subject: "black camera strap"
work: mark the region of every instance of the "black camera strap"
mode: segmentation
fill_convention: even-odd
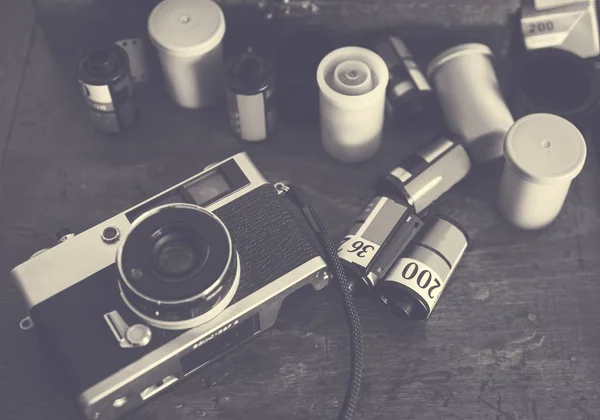
[[[363,337],[361,325],[350,284],[337,253],[337,248],[315,212],[308,204],[302,190],[294,186],[277,184],[276,188],[301,210],[302,214],[313,231],[324,252],[324,257],[328,265],[336,285],[341,295],[344,309],[349,326],[351,367],[349,383],[343,404],[336,420],[350,420],[354,413],[361,389],[363,362]]]

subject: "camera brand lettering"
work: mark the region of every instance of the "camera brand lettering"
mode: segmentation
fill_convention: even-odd
[[[197,343],[193,345],[193,349],[195,349],[211,340],[220,335],[231,328],[239,324],[239,319],[238,319],[222,327],[201,340],[197,342]]]

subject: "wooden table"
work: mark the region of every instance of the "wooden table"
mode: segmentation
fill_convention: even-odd
[[[591,149],[586,167],[572,187],[563,211],[554,225],[540,232],[520,232],[499,219],[494,202],[501,166],[495,165],[475,168],[468,178],[437,202],[436,207],[462,222],[472,237],[472,250],[466,254],[430,319],[421,323],[400,322],[374,299],[358,301],[365,337],[364,386],[356,419],[409,420],[588,420],[600,418],[600,190],[598,182],[600,167]],[[36,27],[28,47],[31,22],[23,10],[22,20],[28,24],[0,28],[0,34],[9,37],[12,30],[23,32],[9,52],[22,61],[0,58],[0,63],[20,62],[25,69],[21,76],[1,81],[0,145],[4,151],[0,176],[0,311],[0,419],[5,420],[75,420],[80,418],[55,366],[45,352],[34,331],[20,331],[18,324],[27,312],[8,272],[38,249],[53,245],[55,231],[66,225],[78,233],[201,170],[207,164],[245,149],[271,181],[285,180],[302,186],[333,236],[339,239],[372,196],[376,174],[418,149],[428,136],[423,130],[386,129],[384,145],[376,158],[364,164],[348,166],[331,161],[322,151],[316,126],[299,129],[281,125],[270,141],[254,145],[239,142],[230,134],[223,109],[199,112],[183,111],[173,105],[161,89],[140,91],[141,119],[126,135],[108,138],[93,131],[77,90],[52,59],[43,35]],[[348,333],[339,298],[334,287],[321,292],[304,292],[285,303],[274,328],[148,404],[129,417],[136,420],[335,419],[346,387],[349,367]]]

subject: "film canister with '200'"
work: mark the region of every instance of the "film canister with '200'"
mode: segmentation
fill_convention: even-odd
[[[470,241],[468,234],[457,222],[444,216],[437,215],[426,218],[425,225],[411,246],[394,265],[380,283],[379,294],[382,300],[395,315],[413,320],[422,320],[427,319],[435,307],[449,280],[463,256],[469,245]]]
[[[338,255],[349,274],[351,286],[355,294],[363,295],[374,289],[379,281],[388,271],[419,231],[423,224],[408,205],[398,202],[391,198],[379,196],[373,199],[358,218],[343,240],[338,250]]]
[[[82,93],[89,108],[89,114],[95,128],[106,133],[118,133],[130,126],[137,114],[133,100],[133,82],[131,78],[127,53],[117,45],[108,47],[94,50],[80,60],[78,67],[78,77]]]
[[[261,141],[266,139],[274,126],[276,118],[275,95],[275,70],[271,63],[251,52],[247,52],[233,57],[227,65],[226,70],[227,102],[231,127],[234,133],[243,140],[250,141]]]

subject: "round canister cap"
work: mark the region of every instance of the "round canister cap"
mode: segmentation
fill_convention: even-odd
[[[225,18],[220,6],[212,0],[164,0],[155,7],[149,16],[148,27],[150,38],[157,47],[174,54],[189,56],[199,55],[211,50],[221,42],[225,33]]]
[[[585,140],[582,134],[572,123],[561,117],[551,114],[531,114],[520,119],[512,126],[508,132],[505,143],[505,156],[521,176],[535,183],[547,184],[564,181],[569,181],[576,177],[581,171],[585,162],[587,151]]]
[[[347,46],[335,50],[326,55],[321,61],[317,69],[317,82],[321,93],[328,101],[333,102],[338,106],[344,108],[363,108],[375,101],[384,100],[385,91],[389,81],[389,70],[384,60],[376,53],[366,48],[351,46]],[[344,76],[344,80],[340,80],[340,76],[344,74],[344,70],[348,70],[346,75],[355,77],[361,83],[353,89],[349,78]],[[363,74],[366,70],[369,74]]]
[[[442,52],[434,58],[431,61],[427,69],[427,75],[431,78],[435,72],[447,62],[461,56],[468,54],[477,54],[487,56],[492,56],[493,54],[490,48],[484,44],[474,43],[469,43],[456,46],[448,49]]]

